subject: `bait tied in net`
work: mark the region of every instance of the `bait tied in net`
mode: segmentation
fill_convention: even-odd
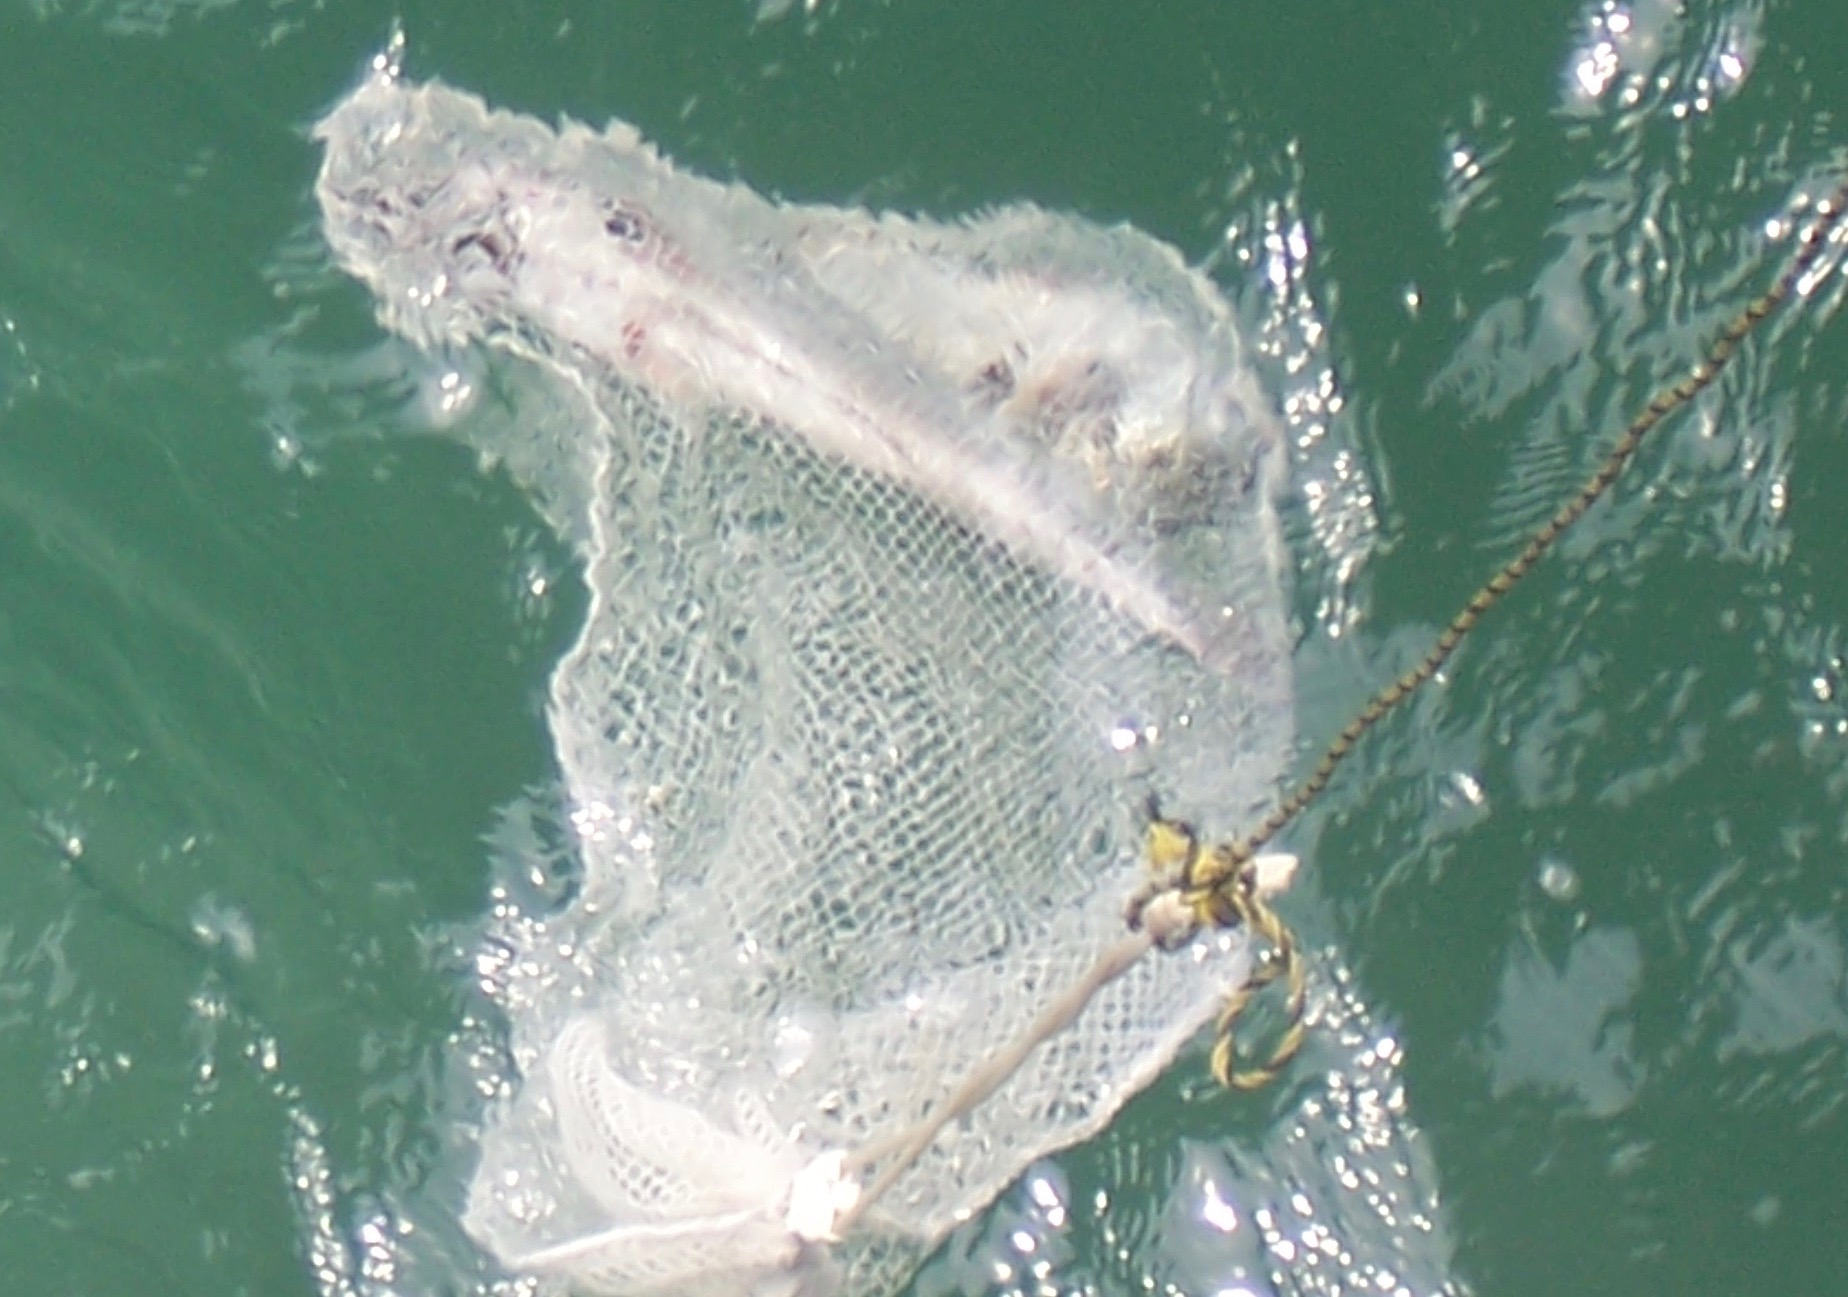
[[[1156,240],[1019,205],[954,223],[784,203],[675,169],[626,126],[545,125],[436,84],[412,85],[384,58],[319,127],[324,232],[341,266],[370,287],[385,325],[432,353],[481,353],[506,391],[537,384],[568,396],[571,416],[463,417],[456,430],[520,480],[581,555],[589,611],[550,681],[549,719],[572,825],[579,883],[567,902],[527,924],[500,999],[520,1078],[485,1116],[465,1224],[504,1267],[589,1293],[883,1292],[1038,1157],[1094,1134],[1200,1030],[1252,963],[1242,932],[1207,932],[1166,958],[1098,960],[1124,941],[1124,902],[1142,883],[1143,806],[1158,789],[1167,808],[1223,832],[1268,807],[1293,739],[1282,553],[1273,506],[1285,451],[1217,290]]]
[[[1287,640],[1273,499],[1282,470],[1280,441],[1215,290],[1156,241],[1018,206],[954,225],[783,203],[676,171],[626,127],[546,126],[437,85],[406,85],[393,49],[317,129],[327,154],[317,189],[335,256],[373,289],[384,323],[432,352],[498,354],[504,418],[464,418],[457,429],[524,483],[584,562],[588,617],[552,678],[550,720],[566,792],[578,884],[568,901],[530,914],[501,899],[506,958],[494,983],[518,1076],[487,1113],[464,1224],[505,1268],[593,1293],[882,1292],[1038,1156],[1093,1134],[1217,1012],[1212,1069],[1232,1086],[1262,1081],[1302,1038],[1295,1020],[1265,1067],[1239,1067],[1230,1027],[1253,988],[1282,977],[1293,1019],[1303,1008],[1301,959],[1265,902],[1293,862],[1256,853],[1320,792],[1369,728],[1437,673],[1474,626],[1615,483],[1650,431],[1713,385],[1750,332],[1784,300],[1815,291],[1848,191],[1820,200],[1783,275],[1721,331],[1704,357],[1641,410],[1582,488],[1467,603],[1416,666],[1375,694],[1288,795],[1271,795],[1291,741]],[[1184,818],[1137,815],[1159,789]],[[1254,933],[1281,958],[1255,965],[1245,941]]]

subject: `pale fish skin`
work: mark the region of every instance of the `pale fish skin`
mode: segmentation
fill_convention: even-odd
[[[375,74],[316,129],[328,150],[317,188],[331,245],[344,267],[377,290],[383,321],[425,347],[513,338],[524,352],[568,365],[590,359],[674,410],[745,412],[799,438],[815,451],[902,485],[1019,559],[1092,593],[1143,629],[1212,666],[1230,668],[1236,636],[1235,609],[1224,599],[1179,596],[1152,556],[1162,528],[1210,520],[1223,492],[1275,489],[1280,440],[1236,354],[1222,303],[1168,248],[1126,229],[1108,231],[1020,206],[960,226],[828,208],[772,204],[748,189],[678,172],[621,122],[600,133],[494,112],[466,93]],[[1190,288],[1157,302],[1115,287],[1113,257]],[[495,129],[496,149],[461,156],[450,144],[463,133]],[[986,249],[1012,247],[1003,264],[985,265]],[[1050,248],[1042,270],[1025,249]],[[1074,279],[1071,263],[1098,262]]]

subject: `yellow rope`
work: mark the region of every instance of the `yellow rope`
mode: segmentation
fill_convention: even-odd
[[[1311,772],[1244,839],[1216,846],[1203,846],[1190,826],[1162,818],[1152,803],[1145,856],[1161,887],[1176,886],[1202,926],[1248,928],[1271,945],[1272,957],[1227,998],[1216,1023],[1211,1062],[1214,1077],[1231,1089],[1255,1089],[1269,1082],[1289,1063],[1304,1041],[1305,975],[1301,955],[1288,929],[1256,893],[1251,865],[1258,852],[1325,790],[1339,766],[1384,717],[1439,672],[1478,622],[1550,551],[1559,538],[1611,489],[1654,427],[1693,401],[1719,378],[1748,334],[1783,303],[1815,265],[1848,206],[1848,182],[1818,206],[1818,218],[1801,233],[1796,255],[1780,279],[1733,318],[1706,353],[1681,379],[1659,391],[1632,421],[1582,488],[1534,533],[1523,549],[1490,577],[1452,619],[1419,663],[1375,694],[1329,744]],[[1249,1002],[1280,975],[1286,979],[1286,1031],[1263,1062],[1246,1068],[1236,1067],[1234,1025]],[[1136,924],[1144,899],[1131,904],[1130,923]]]
[[[1265,1086],[1283,1070],[1299,1051],[1307,1035],[1304,1013],[1307,986],[1306,967],[1291,931],[1264,902],[1245,888],[1224,889],[1229,896],[1240,898],[1230,904],[1239,922],[1272,945],[1272,957],[1256,973],[1228,995],[1216,1021],[1210,1060],[1211,1073],[1221,1085],[1231,1089],[1254,1090]],[[1286,979],[1286,1028],[1263,1062],[1244,1068],[1238,1067],[1234,1034],[1236,1023],[1251,999],[1281,975]]]

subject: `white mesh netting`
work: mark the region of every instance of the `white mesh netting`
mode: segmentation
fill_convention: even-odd
[[[923,1116],[1121,934],[1123,901],[1139,880],[1140,807],[1149,792],[1216,829],[1242,825],[1268,797],[1290,742],[1287,636],[1272,499],[1284,453],[1216,290],[1155,240],[1017,206],[957,225],[783,204],[674,170],[625,128],[550,127],[434,84],[411,86],[387,60],[323,122],[319,199],[338,261],[372,288],[384,323],[425,347],[482,346],[575,395],[576,416],[462,420],[456,427],[520,477],[583,556],[588,621],[552,677],[550,717],[583,873],[570,905],[530,927],[503,1000],[522,1084],[486,1116],[466,1225],[506,1265],[596,1293],[882,1290],[1038,1156],[1093,1134],[1194,1035],[1238,972],[1243,947],[1224,935],[1138,963],[979,1108],[949,1125],[886,1194],[831,1240],[878,1144]]]

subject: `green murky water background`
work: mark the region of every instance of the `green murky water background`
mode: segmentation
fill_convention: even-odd
[[[539,705],[547,670],[581,611],[568,557],[505,478],[483,475],[456,443],[406,434],[418,377],[329,268],[314,228],[310,127],[402,19],[412,68],[541,115],[630,118],[684,163],[793,197],[951,213],[1016,197],[1142,226],[1210,262],[1248,319],[1296,300],[1300,349],[1270,362],[1274,390],[1339,396],[1315,470],[1372,512],[1291,506],[1302,575],[1301,725],[1317,739],[1414,657],[1435,627],[1579,478],[1617,427],[1780,265],[1791,240],[1768,227],[1848,161],[1848,36],[1827,0],[1612,4],[828,4],[762,15],[744,1],[411,4],[0,0],[0,1291],[23,1294],[294,1294],[450,1290],[466,1271],[366,1274],[367,1231],[457,1163],[446,1041],[468,1006],[465,953],[483,908],[497,811],[553,774]],[[1201,1240],[1202,1166],[1249,1222],[1300,1192],[1334,1246],[1478,1294],[1838,1291],[1848,1262],[1848,939],[1843,912],[1848,766],[1843,400],[1848,344],[1829,284],[1758,337],[1722,391],[1700,402],[1410,711],[1393,719],[1292,837],[1311,873],[1292,905],[1326,982],[1341,976],[1402,1054],[1400,1136],[1416,1145],[1437,1228],[1396,1240],[1349,1209],[1310,1115],[1342,1053],[1326,1042],[1275,1092],[1239,1101],[1206,1093],[1191,1057],[1094,1144],[1056,1159],[1071,1218],[1045,1282],[1057,1291],[1331,1292],[1344,1270],[1232,1235],[1222,1256]],[[1007,1203],[926,1268],[926,1291],[956,1291],[1007,1265]]]

